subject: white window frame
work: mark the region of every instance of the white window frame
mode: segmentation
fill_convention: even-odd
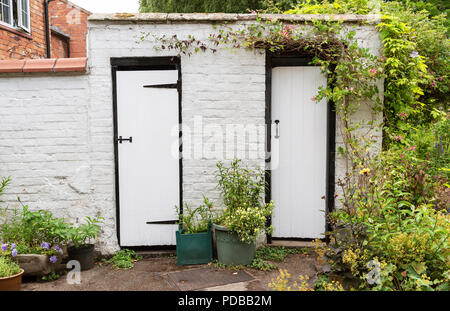
[[[29,9],[25,12],[23,12],[22,4],[22,0],[17,0],[17,7],[18,13],[17,11],[18,21],[18,27],[19,27],[28,32],[30,32],[31,27],[30,12],[30,0],[24,0],[27,1],[27,9]],[[22,13],[26,13],[26,17],[28,20],[28,27],[25,26]]]
[[[17,26],[14,25],[14,19],[13,0],[7,0],[8,2],[10,14],[10,19],[11,23],[7,23],[2,21],[0,21],[0,25],[3,25],[10,28],[18,30],[22,30],[28,33],[31,33],[31,26],[30,9],[31,11],[30,4],[30,0],[26,0],[28,5],[27,7],[28,9],[26,16],[28,20],[28,27],[25,27],[23,18],[22,13],[22,2],[21,0],[17,0],[17,8],[16,6],[17,12]]]
[[[9,1],[9,13],[11,24],[0,20],[0,24],[3,25],[14,28],[14,24],[13,9],[13,5],[12,0],[6,0]],[[1,10],[1,6],[0,8]]]

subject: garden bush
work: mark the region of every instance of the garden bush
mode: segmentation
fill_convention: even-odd
[[[210,223],[214,222],[215,216],[213,204],[209,200],[207,197],[203,196],[203,204],[195,208],[191,207],[186,201],[184,204],[182,211],[176,206],[176,210],[179,218],[179,223],[182,225],[183,233],[190,234],[202,232],[206,232]]]
[[[265,172],[262,168],[253,169],[245,167],[241,165],[241,160],[234,159],[228,167],[221,162],[217,163],[219,183],[218,183],[225,206],[221,215],[217,217],[216,222],[226,227],[237,234],[241,241],[249,244],[255,242],[259,234],[263,232],[272,233],[272,226],[268,226],[268,217],[272,216],[273,202],[265,203],[263,196],[267,185],[264,176]]]

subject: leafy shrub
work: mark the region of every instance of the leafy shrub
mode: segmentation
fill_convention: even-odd
[[[69,231],[70,240],[71,240],[76,248],[81,247],[91,242],[91,240],[97,238],[101,230],[99,223],[104,219],[101,217],[95,218],[91,218],[86,215],[86,223],[75,227],[71,227]]]
[[[450,215],[443,211],[436,211],[429,195],[422,189],[422,194],[417,196],[410,192],[423,182],[420,178],[407,178],[413,168],[407,163],[395,158],[398,153],[383,154],[381,161],[374,162],[371,168],[361,170],[359,178],[356,183],[349,178],[339,182],[343,191],[342,208],[331,215],[334,230],[328,233],[330,240],[330,244],[317,243],[319,256],[326,260],[331,268],[331,272],[343,275],[348,274],[352,277],[360,280],[360,289],[385,290],[447,290],[449,282],[450,256]]]
[[[131,269],[134,267],[134,262],[138,261],[142,259],[142,256],[137,255],[134,250],[127,249],[123,249],[118,252],[111,258],[107,260],[103,260],[104,263],[108,264],[112,264],[112,267],[116,270],[122,269],[126,270]]]
[[[21,211],[13,210],[9,218],[7,215],[8,210],[4,210],[3,224],[0,227],[0,238],[4,241],[11,241],[17,244],[17,247],[20,253],[46,253],[47,249],[40,246],[44,241],[50,245],[63,245],[68,241],[69,237],[70,224],[65,221],[64,218],[56,218],[49,212],[44,210],[34,211],[30,211],[27,205],[23,205]]]
[[[280,274],[276,279],[272,279],[268,286],[274,290],[281,291],[312,291],[316,290],[333,291],[344,291],[343,285],[336,281],[330,281],[326,278],[320,277],[318,281],[313,285],[309,283],[309,277],[303,275],[299,276],[300,283],[296,281],[292,282],[291,277],[287,270],[280,270]]]
[[[218,185],[225,205],[228,210],[232,211],[239,208],[258,207],[264,206],[263,198],[264,192],[266,188],[265,173],[261,168],[253,169],[255,170],[241,166],[242,161],[234,158],[228,167],[222,161],[217,164],[218,171],[217,175],[219,179]]]
[[[17,262],[7,256],[0,256],[0,278],[9,277],[17,274],[21,272],[21,269]]]
[[[199,206],[193,209],[189,204],[185,202],[182,211],[177,207],[176,208],[179,218],[179,223],[182,225],[183,233],[189,234],[207,231],[210,223],[214,221],[214,216],[213,212],[214,208],[212,203],[203,195],[203,200],[204,204]]]
[[[235,158],[228,167],[221,162],[217,163],[219,183],[218,185],[225,204],[225,209],[215,222],[226,227],[236,233],[242,242],[247,243],[252,243],[256,241],[258,234],[265,230],[268,233],[272,232],[272,226],[267,226],[267,219],[271,216],[273,208],[273,202],[265,203],[263,197],[266,186],[264,171],[260,168],[253,170],[240,165],[241,161]]]
[[[237,208],[233,210],[226,210],[222,216],[220,224],[224,226],[237,234],[242,242],[247,243],[251,243],[255,242],[258,236],[264,229],[267,234],[272,232],[271,226],[267,227],[267,219],[272,213],[273,203],[270,203],[262,207],[257,207]]]

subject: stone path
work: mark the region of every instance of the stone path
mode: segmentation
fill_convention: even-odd
[[[108,266],[97,264],[93,269],[81,272],[81,285],[68,285],[65,275],[56,281],[46,282],[25,279],[21,289],[25,291],[81,291],[85,290],[94,291],[173,291],[186,290],[255,291],[271,290],[268,286],[272,278],[278,277],[278,271],[265,272],[247,268],[240,270],[222,269],[207,265],[186,266],[182,267],[177,266],[175,257],[162,257],[158,258],[147,258],[136,263],[134,268],[130,270],[115,270]],[[316,273],[314,255],[302,254],[288,255],[284,263],[276,263],[279,268],[288,270],[294,280],[300,275],[308,275],[313,281]]]

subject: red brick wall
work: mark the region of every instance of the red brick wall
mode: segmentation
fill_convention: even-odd
[[[31,33],[27,34],[10,28],[6,26],[0,25],[0,59],[13,59],[36,58],[45,58],[46,56],[44,9],[44,0],[30,0],[30,5]]]
[[[51,41],[51,57],[54,58],[67,58],[69,53],[67,42],[63,39],[57,36],[53,35],[52,34]]]
[[[44,11],[44,0],[30,0],[31,34],[12,29],[6,26],[0,25],[0,59],[33,59],[46,57],[46,41]],[[87,18],[90,13],[78,7],[73,7],[65,0],[57,0],[50,3],[49,8],[50,23],[56,26],[65,33],[70,35],[71,39],[70,44],[70,57],[86,57],[86,51]],[[61,54],[61,45],[60,40],[51,38],[51,46],[53,41],[55,52],[51,57],[56,57]]]
[[[85,57],[86,55],[87,18],[90,14],[89,12],[71,4],[70,2],[63,0],[57,0],[59,1],[50,2],[49,9],[49,14],[51,17],[51,24],[70,36],[70,57]],[[53,54],[60,53],[59,46],[52,46],[52,53],[52,57],[57,57]]]

